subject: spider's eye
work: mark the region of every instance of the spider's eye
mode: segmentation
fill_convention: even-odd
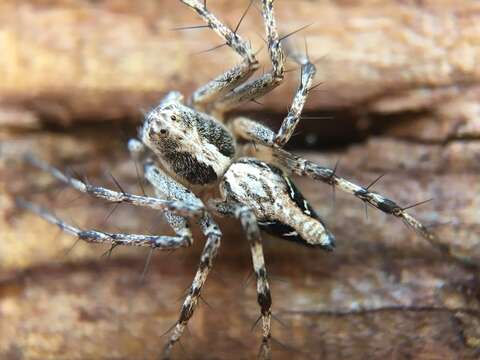
[[[165,129],[160,129],[160,131],[159,131],[161,135],[166,135],[168,131]]]
[[[171,117],[171,120],[176,121],[177,119],[178,118],[174,115],[171,115],[170,119]]]

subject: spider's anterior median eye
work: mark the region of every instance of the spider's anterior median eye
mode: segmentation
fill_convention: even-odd
[[[161,135],[166,135],[167,134],[167,130],[165,129],[160,129],[160,131],[159,131]]]
[[[174,115],[171,115],[170,119],[171,117],[171,120],[176,121],[177,119],[178,118]]]

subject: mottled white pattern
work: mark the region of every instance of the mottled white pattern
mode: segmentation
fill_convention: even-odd
[[[275,220],[292,227],[297,233],[311,245],[319,244],[327,246],[330,246],[333,240],[321,222],[309,215],[308,210],[301,209],[292,199],[295,195],[289,185],[290,180],[283,176],[272,171],[270,167],[266,164],[259,162],[254,159],[241,159],[241,162],[233,163],[225,175],[224,181],[227,186],[222,186],[222,194],[224,197],[233,196],[235,200],[247,206],[253,210],[258,220],[262,222],[267,222]]]

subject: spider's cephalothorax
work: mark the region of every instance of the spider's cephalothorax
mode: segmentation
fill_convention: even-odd
[[[262,328],[261,358],[270,358],[271,316],[271,297],[264,260],[260,229],[282,238],[308,246],[331,250],[334,245],[333,236],[289,178],[290,174],[309,177],[351,194],[377,209],[400,218],[434,245],[440,246],[435,237],[419,222],[393,201],[338,176],[334,170],[323,167],[283,150],[298,123],[315,74],[315,67],[307,57],[294,52],[289,56],[301,65],[300,82],[288,113],[277,133],[248,118],[237,118],[227,122],[221,114],[241,103],[254,100],[273,90],[283,79],[285,58],[273,11],[273,0],[261,0],[268,48],[273,69],[254,79],[248,80],[259,66],[248,42],[217,19],[206,7],[206,3],[195,0],[180,0],[185,4],[194,9],[225,42],[242,57],[243,61],[194,92],[186,105],[180,92],[171,92],[147,115],[139,132],[139,139],[130,139],[128,147],[133,157],[143,162],[145,178],[152,185],[156,196],[141,196],[94,186],[71,177],[37,159],[30,159],[33,164],[80,191],[116,203],[125,202],[162,211],[166,220],[175,232],[174,236],[113,233],[80,229],[61,220],[45,209],[23,200],[18,201],[19,205],[29,209],[68,232],[87,242],[123,245],[145,246],[154,249],[169,250],[190,246],[193,240],[189,225],[190,219],[197,219],[207,240],[202,253],[198,269],[170,338],[164,349],[163,356],[168,358],[174,345],[180,338],[194,310],[220,244],[221,231],[206,209],[221,215],[235,217],[240,220],[250,244],[254,269],[257,279],[257,297],[261,312]],[[202,187],[219,185],[221,199],[210,199],[206,204],[192,191]],[[245,147],[235,147],[239,141],[255,143],[254,157],[246,157]]]
[[[205,185],[214,183],[225,173],[235,154],[234,139],[228,130],[211,116],[192,109],[182,104],[179,99],[170,99],[172,96],[148,113],[140,132],[140,139],[151,151],[155,153],[163,166],[168,172],[183,183],[191,185]]]

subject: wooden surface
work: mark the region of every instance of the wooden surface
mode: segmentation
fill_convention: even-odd
[[[328,54],[319,64],[319,79],[326,82],[308,103],[308,114],[329,118],[304,120],[292,143],[296,152],[331,168],[340,159],[339,174],[366,185],[382,174],[387,174],[373,189],[407,206],[433,197],[433,201],[411,210],[460,258],[471,260],[471,267],[442,255],[400,222],[370,208],[366,217],[363,203],[337,191],[333,200],[331,187],[305,179],[294,179],[338,239],[334,253],[310,250],[265,235],[265,253],[273,291],[274,333],[274,359],[474,359],[480,356],[480,286],[478,266],[480,259],[480,133],[478,94],[478,4],[468,1],[298,1],[292,14],[290,0],[278,1],[278,13],[287,32],[315,20],[305,32],[312,58]],[[110,172],[127,191],[141,193],[134,167],[124,146],[140,121],[140,108],[152,106],[166,89],[175,88],[188,92],[234,62],[236,57],[226,50],[194,56],[190,54],[219,43],[208,31],[170,32],[171,27],[200,23],[176,1],[99,1],[24,1],[4,1],[0,6],[0,236],[0,359],[155,359],[167,338],[161,336],[177,319],[183,293],[193,277],[204,240],[197,230],[194,247],[173,253],[155,253],[144,283],[140,279],[147,253],[141,249],[115,249],[110,258],[102,256],[108,248],[78,243],[51,225],[14,207],[14,196],[26,196],[82,227],[118,231],[164,233],[169,231],[155,212],[120,205],[110,216],[112,206],[75,193],[21,162],[22,155],[30,152],[60,167],[87,176],[92,183],[115,187]],[[259,329],[250,330],[258,315],[248,246],[236,221],[221,221],[223,244],[203,294],[205,300],[195,313],[181,347],[175,349],[175,359],[252,359],[258,351]],[[247,111],[276,129],[285,112],[297,75],[289,73],[290,82]],[[212,8],[234,25],[247,2],[210,1]],[[256,44],[262,45],[255,32],[262,32],[254,9],[240,29]]]
[[[225,47],[212,52],[203,52],[223,42],[209,30],[171,31],[177,27],[202,24],[195,14],[176,0],[143,0],[134,2],[122,0],[85,1],[63,0],[46,1],[38,0],[4,0],[0,5],[0,123],[17,127],[33,127],[45,121],[66,125],[76,122],[89,122],[138,118],[140,108],[147,109],[158,100],[160,94],[172,89],[189,92],[239,60],[237,55]],[[319,67],[318,82],[323,82],[319,92],[309,100],[308,109],[353,108],[362,115],[369,113],[387,114],[405,111],[434,111],[457,99],[478,104],[480,71],[478,64],[480,54],[479,39],[480,4],[475,1],[442,0],[414,1],[373,0],[367,1],[347,0],[284,0],[276,4],[279,23],[283,34],[311,25],[291,38],[301,49],[306,38],[311,57]],[[253,7],[240,27],[240,34],[251,41],[254,49],[261,49],[259,57],[265,68],[269,67],[262,37],[263,27],[258,11]],[[262,111],[284,111],[298,78],[297,73],[288,73],[288,82],[262,101]],[[211,0],[208,7],[233,28],[236,24],[249,1]],[[17,121],[9,121],[13,111]],[[250,104],[251,109],[258,110],[258,105]]]
[[[274,337],[286,346],[274,345],[275,359],[302,358],[324,359],[353,358],[474,359],[479,349],[479,293],[478,270],[445,258],[400,222],[370,209],[366,220],[363,203],[337,192],[334,206],[330,187],[299,178],[297,183],[337,236],[338,247],[333,253],[314,251],[272,238],[266,238],[266,256],[272,284],[274,311],[283,325],[275,320]],[[166,339],[162,335],[176,319],[183,291],[191,281],[203,241],[197,231],[195,247],[170,254],[155,254],[144,284],[140,279],[147,253],[137,249],[116,249],[109,260],[103,255],[108,248],[78,243],[71,251],[74,239],[34,216],[12,208],[13,194],[23,194],[82,227],[138,232],[164,233],[166,229],[156,213],[122,206],[109,216],[112,206],[80,196],[30,168],[16,165],[12,159],[1,171],[10,188],[2,194],[2,237],[0,243],[0,314],[0,353],[2,358],[23,359],[94,359],[155,358]],[[427,223],[446,223],[433,229],[457,254],[467,255],[478,263],[478,172],[460,168],[456,161],[436,160],[435,152],[448,153],[448,147],[415,144],[377,137],[344,152],[320,155],[310,152],[305,156],[324,164],[332,164],[341,157],[340,174],[367,184],[385,170],[389,174],[375,188],[406,205],[432,197],[435,201],[412,211]],[[203,295],[209,305],[201,304],[182,343],[185,349],[177,348],[175,358],[208,359],[225,359],[234,351],[238,359],[249,359],[256,355],[259,333],[250,330],[258,312],[253,282],[248,280],[251,269],[248,246],[237,223],[233,221],[222,221],[223,245]],[[128,191],[140,192],[134,169],[120,141],[106,141],[105,133],[97,134],[91,129],[85,132],[20,134],[3,143],[5,150],[30,151],[59,165],[68,164],[94,182],[115,187],[107,173],[111,172]],[[120,135],[118,129],[106,127],[110,139]],[[424,167],[420,159],[432,157]]]

